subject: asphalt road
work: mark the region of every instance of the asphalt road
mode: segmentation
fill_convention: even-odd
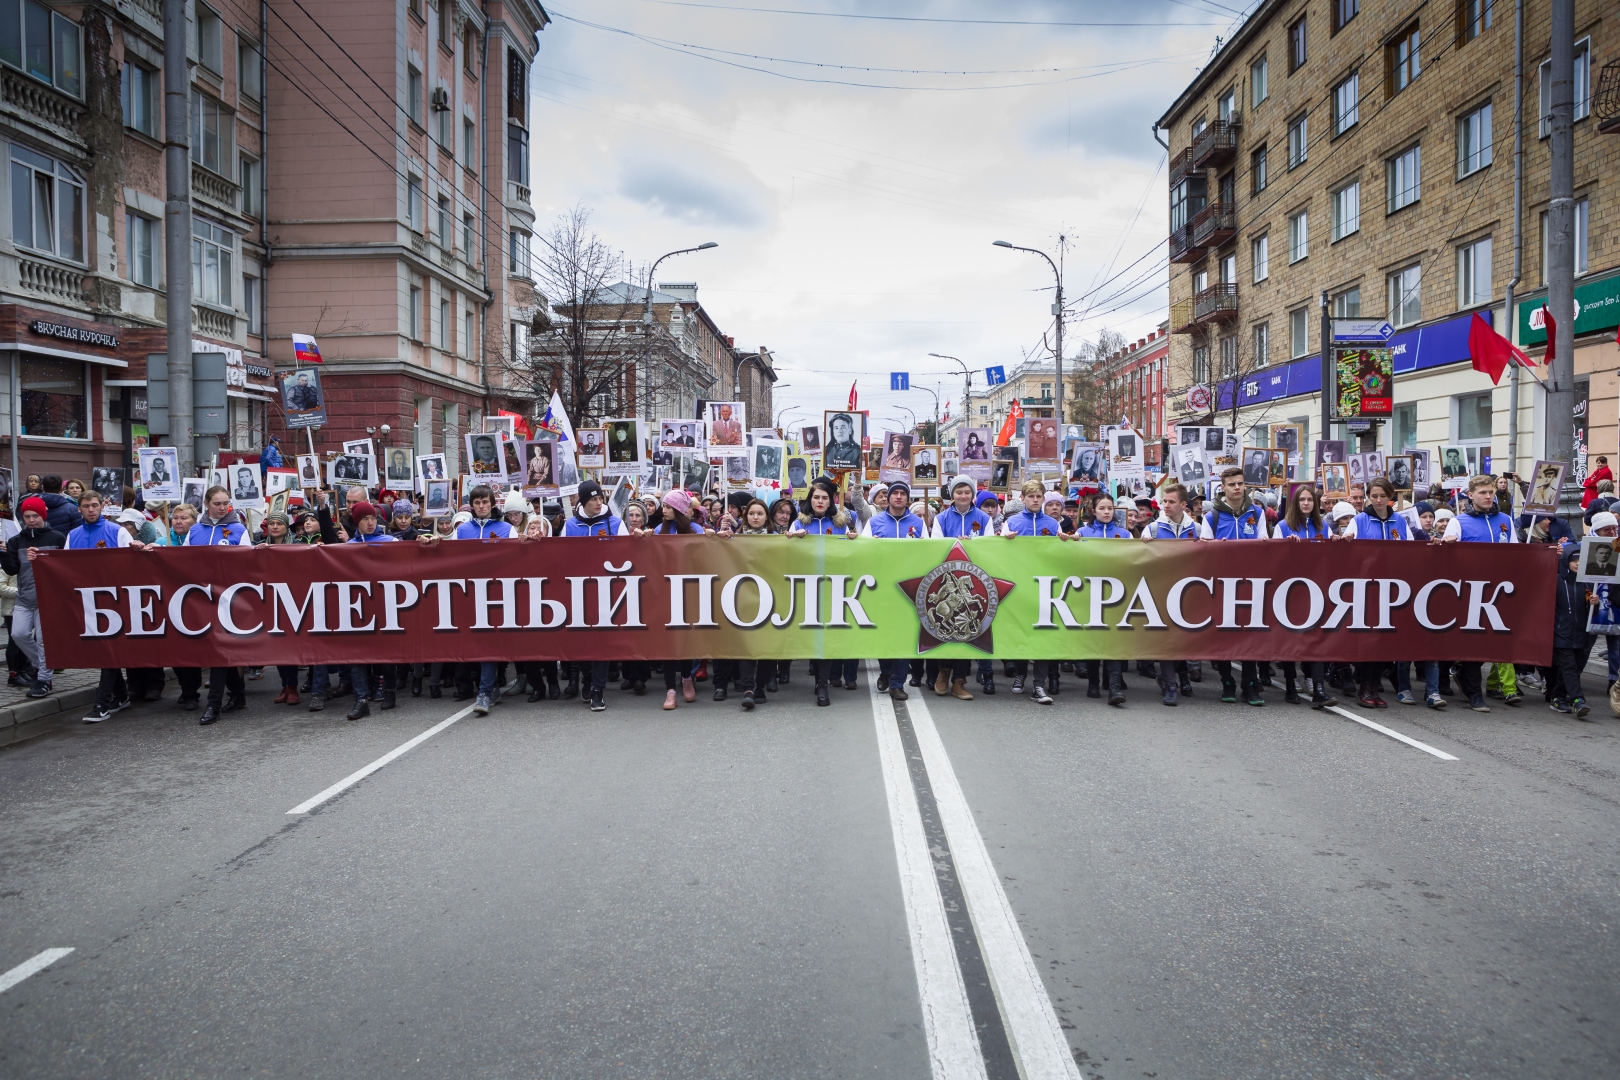
[[[1448,761],[1338,716],[1285,705],[1219,705],[1208,682],[1178,709],[1163,708],[1138,675],[1123,710],[1088,699],[1072,676],[1050,709],[1005,693],[968,703],[918,693],[898,711],[863,685],[815,709],[802,663],[798,679],[753,714],[707,698],[665,714],[657,697],[609,692],[610,710],[509,698],[488,717],[465,716],[306,813],[288,811],[463,709],[425,696],[361,722],[270,705],[275,675],[250,685],[251,708],[204,730],[168,699],[0,752],[0,973],[56,947],[74,951],[0,991],[0,1077],[987,1077],[1610,1077],[1620,1073],[1620,719],[1581,723],[1539,704],[1483,715],[1394,706],[1371,718],[1457,759]]]

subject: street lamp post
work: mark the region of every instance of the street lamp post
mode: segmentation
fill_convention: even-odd
[[[653,321],[652,301],[651,296],[653,282],[657,267],[665,259],[678,255],[715,248],[719,245],[713,241],[702,243],[694,247],[673,251],[659,257],[648,270],[643,317],[644,343],[644,368],[650,379],[651,367],[651,344]]]
[[[958,364],[962,369],[964,376],[964,392],[962,401],[963,417],[967,415],[968,404],[971,394],[971,382],[972,372],[965,362],[959,358],[945,354],[929,353],[931,357],[950,360]]]
[[[1018,246],[1002,240],[992,242],[996,246],[1036,254],[1045,259],[1052,268],[1056,282],[1056,299],[1051,311],[1056,320],[1056,340],[1055,357],[1056,379],[1055,413],[1061,427],[1065,422],[1063,399],[1064,386],[1063,379],[1063,284],[1061,271],[1057,265],[1045,252],[1032,248]],[[1059,235],[1060,249],[1065,238]]]

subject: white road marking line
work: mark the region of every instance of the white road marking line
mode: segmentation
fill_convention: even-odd
[[[5,992],[33,975],[41,971],[74,951],[72,947],[48,949],[0,975],[0,993]]]
[[[288,811],[287,815],[301,815],[330,799],[473,712],[473,706],[468,706],[319,793]]]
[[[1080,1080],[1081,1075],[1041,977],[963,793],[922,693],[917,693],[907,705],[966,901],[1001,1008],[1008,1037],[1024,1080]]]
[[[890,698],[875,689],[876,670],[867,667],[881,767],[890,810],[892,831],[933,1080],[986,1080],[986,1071],[933,862]]]
[[[1408,745],[1447,761],[1457,761],[1457,757],[1389,728],[1335,705],[1327,708],[1331,711]]]

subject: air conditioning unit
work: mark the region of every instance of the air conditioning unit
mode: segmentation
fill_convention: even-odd
[[[447,111],[451,108],[448,90],[442,86],[433,89],[431,97],[431,106],[434,111]]]

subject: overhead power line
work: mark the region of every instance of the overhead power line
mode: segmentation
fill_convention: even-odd
[[[964,25],[1101,28],[1126,27],[1156,28],[1162,26],[1210,27],[1223,24],[1207,22],[1134,22],[988,19],[887,15],[772,8],[702,2],[698,0],[642,0],[640,2],[668,6],[752,13],[889,22]]]

